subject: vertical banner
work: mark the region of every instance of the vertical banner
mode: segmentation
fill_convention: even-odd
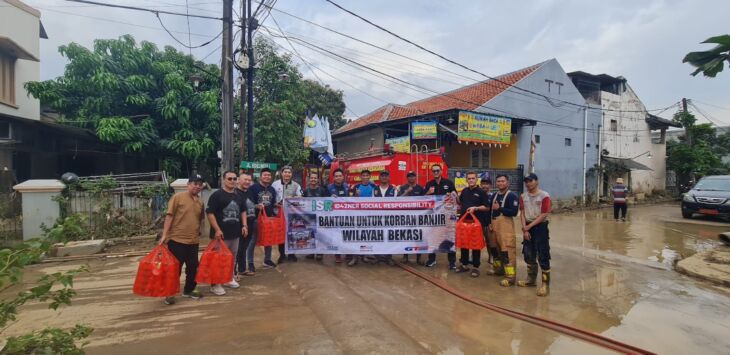
[[[445,196],[428,196],[393,198],[291,198],[284,201],[284,209],[287,231],[286,252],[294,254],[409,254],[453,251],[455,231],[457,205],[452,195]]]

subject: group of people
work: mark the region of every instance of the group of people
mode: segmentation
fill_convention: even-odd
[[[527,189],[521,196],[509,189],[509,177],[501,174],[496,177],[497,191],[492,192],[492,181],[488,178],[479,179],[476,172],[467,172],[466,177],[467,185],[458,195],[454,182],[442,176],[443,169],[438,163],[430,167],[433,178],[423,187],[418,184],[416,172],[407,172],[407,183],[399,186],[391,185],[389,171],[379,171],[378,184],[371,182],[372,172],[365,170],[360,171],[360,181],[352,187],[346,184],[344,170],[334,170],[332,184],[322,185],[318,172],[312,172],[306,177],[307,185],[303,188],[293,180],[293,168],[287,165],[280,170],[280,179],[274,181],[274,172],[266,168],[261,170],[258,182],[254,182],[252,174],[245,172],[225,171],[221,187],[210,196],[206,208],[199,194],[204,185],[204,179],[197,173],[188,178],[187,191],[178,193],[170,199],[160,243],[167,243],[169,249],[185,268],[185,284],[182,296],[195,299],[203,296],[196,288],[195,276],[197,271],[201,227],[203,218],[207,218],[211,227],[209,237],[221,239],[234,255],[235,265],[229,282],[222,285],[211,285],[210,291],[216,295],[225,295],[225,288],[238,289],[241,277],[255,275],[254,254],[257,241],[256,219],[263,215],[273,216],[286,198],[303,197],[377,197],[391,198],[407,196],[443,195],[458,202],[460,214],[473,213],[482,225],[491,267],[487,272],[491,275],[501,276],[500,285],[507,287],[515,285],[526,287],[537,286],[538,271],[542,269],[542,282],[537,292],[540,297],[549,294],[550,274],[550,255],[548,221],[551,205],[549,193],[540,190],[538,176],[531,173],[522,179]],[[466,273],[477,278],[480,274],[481,250],[460,249],[460,261],[457,267],[456,252],[447,252],[448,268],[457,273]],[[515,219],[518,215],[523,237],[523,256],[528,269],[526,279],[516,281],[516,246]],[[335,255],[335,262],[355,266],[360,262],[396,264],[391,255],[360,256],[356,255]],[[285,247],[282,243],[278,247],[279,257],[276,263],[272,260],[272,246],[264,247],[263,268],[272,268],[282,263],[299,261],[295,254],[286,255]],[[416,263],[429,267],[436,267],[436,253],[431,253],[423,263],[420,254],[415,255]],[[307,259],[322,261],[323,255],[307,255]],[[165,304],[175,304],[175,297],[166,297]],[[409,262],[409,255],[403,255],[403,262]]]

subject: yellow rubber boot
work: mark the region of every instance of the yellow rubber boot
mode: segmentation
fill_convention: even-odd
[[[505,278],[501,280],[500,285],[504,287],[509,287],[514,285],[515,283],[515,267],[513,266],[505,266],[504,271],[505,269]]]
[[[542,283],[540,287],[537,291],[537,295],[541,297],[547,296],[549,294],[550,274],[550,270],[544,270],[542,273]]]
[[[536,282],[537,275],[538,271],[538,265],[536,264],[528,264],[527,267],[527,277],[525,280],[521,280],[517,281],[517,285],[521,287],[533,287],[537,285]]]
[[[498,276],[503,276],[505,273],[501,260],[494,260],[492,265],[492,269],[487,272],[489,275]]]

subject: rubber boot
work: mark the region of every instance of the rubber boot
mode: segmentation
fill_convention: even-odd
[[[544,270],[542,273],[542,283],[540,287],[537,291],[537,295],[543,297],[548,295],[549,294],[550,274],[550,270]]]
[[[537,275],[538,271],[538,265],[536,264],[528,264],[527,267],[527,277],[525,280],[521,280],[517,281],[517,285],[521,287],[533,287],[537,285],[536,282]]]
[[[490,270],[486,270],[488,275],[497,276],[503,276],[504,274],[504,268],[503,268],[501,260],[494,260],[492,264],[492,268]]]
[[[513,266],[506,266],[504,267],[505,273],[505,278],[502,279],[500,283],[501,286],[508,287],[513,286],[515,283],[515,267]]]

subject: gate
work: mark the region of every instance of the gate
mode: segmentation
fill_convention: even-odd
[[[5,245],[11,244],[15,242],[23,240],[22,218],[22,203],[21,194],[17,192],[2,192],[0,195],[0,244]]]

